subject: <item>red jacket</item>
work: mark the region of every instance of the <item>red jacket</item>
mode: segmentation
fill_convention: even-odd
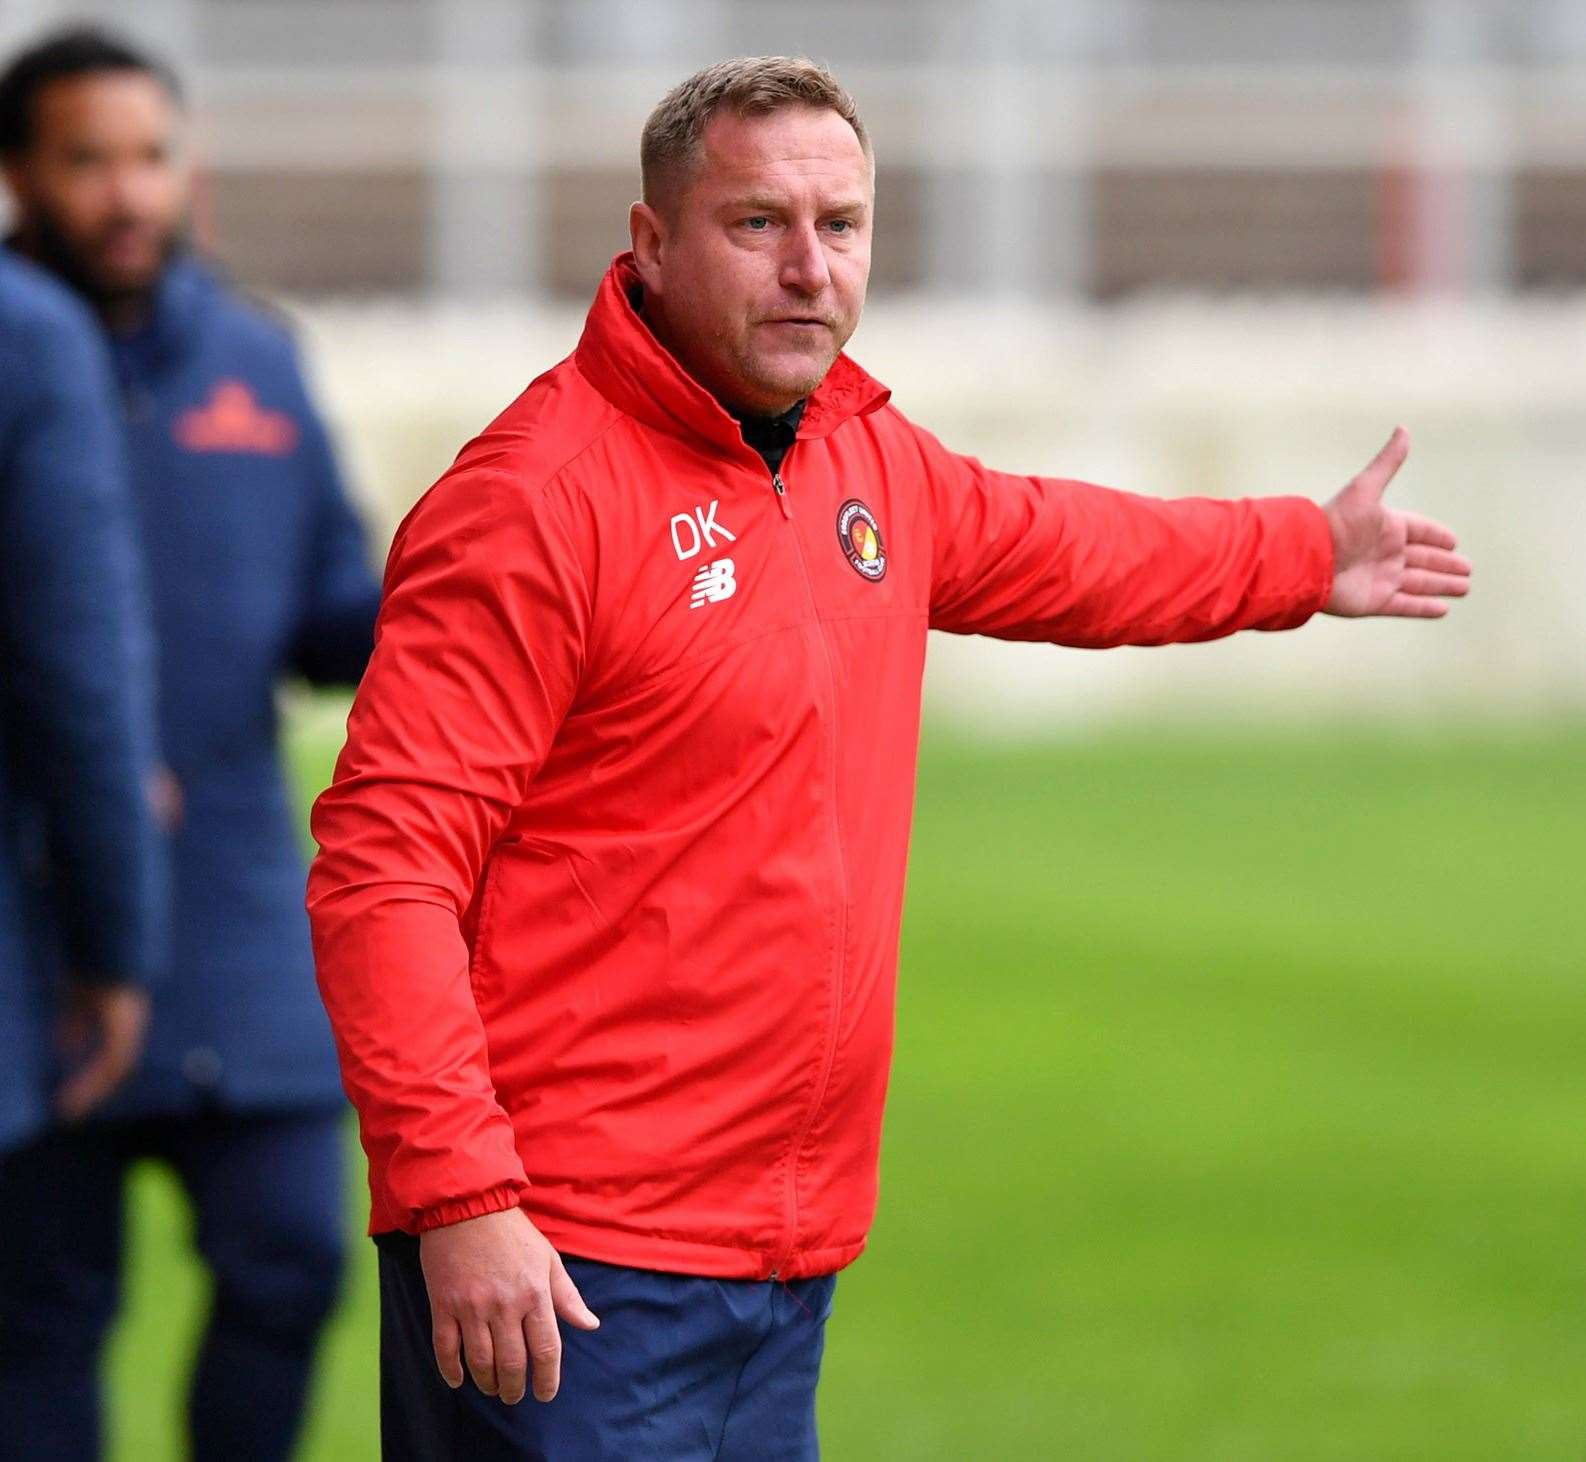
[[[626,256],[606,275],[575,353],[539,379],[471,444],[401,525],[390,556],[377,647],[357,697],[333,785],[317,802],[309,896],[320,978],[370,1162],[374,1229],[422,1230],[518,1204],[562,1251],[607,1262],[718,1277],[801,1276],[837,1270],[860,1254],[873,1213],[927,627],[1084,646],[1163,643],[1299,625],[1330,592],[1332,549],[1324,515],[1305,499],[1156,501],[1075,482],[1005,475],[950,452],[888,404],[888,391],[843,356],[813,394],[777,483],[731,418],[659,345],[636,312],[637,278]]]

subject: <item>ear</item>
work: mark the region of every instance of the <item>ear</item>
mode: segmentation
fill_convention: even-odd
[[[662,263],[668,239],[667,224],[662,215],[648,204],[641,201],[632,204],[629,216],[630,238],[637,269],[646,294],[659,297],[661,293]]]

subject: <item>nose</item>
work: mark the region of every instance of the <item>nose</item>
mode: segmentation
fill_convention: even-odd
[[[132,163],[123,163],[112,170],[109,181],[109,198],[121,215],[141,217],[147,209],[147,201],[151,190],[151,182],[146,169]]]
[[[809,224],[788,230],[780,271],[780,282],[784,288],[808,297],[816,296],[829,285],[831,276],[823,246],[815,228]]]

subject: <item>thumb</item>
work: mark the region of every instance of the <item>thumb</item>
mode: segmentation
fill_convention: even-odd
[[[1402,426],[1396,426],[1385,444],[1368,465],[1357,474],[1351,485],[1357,496],[1362,496],[1374,503],[1380,500],[1389,484],[1407,457],[1409,449],[1409,435]]]
[[[550,1278],[550,1293],[556,1313],[578,1329],[593,1330],[599,1327],[599,1320],[585,1303],[562,1263],[559,1255],[555,1257]]]

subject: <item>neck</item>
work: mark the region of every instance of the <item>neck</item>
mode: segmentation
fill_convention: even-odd
[[[125,335],[133,333],[148,323],[153,311],[153,290],[149,290],[108,299],[92,301],[97,314],[107,330],[114,335]]]

